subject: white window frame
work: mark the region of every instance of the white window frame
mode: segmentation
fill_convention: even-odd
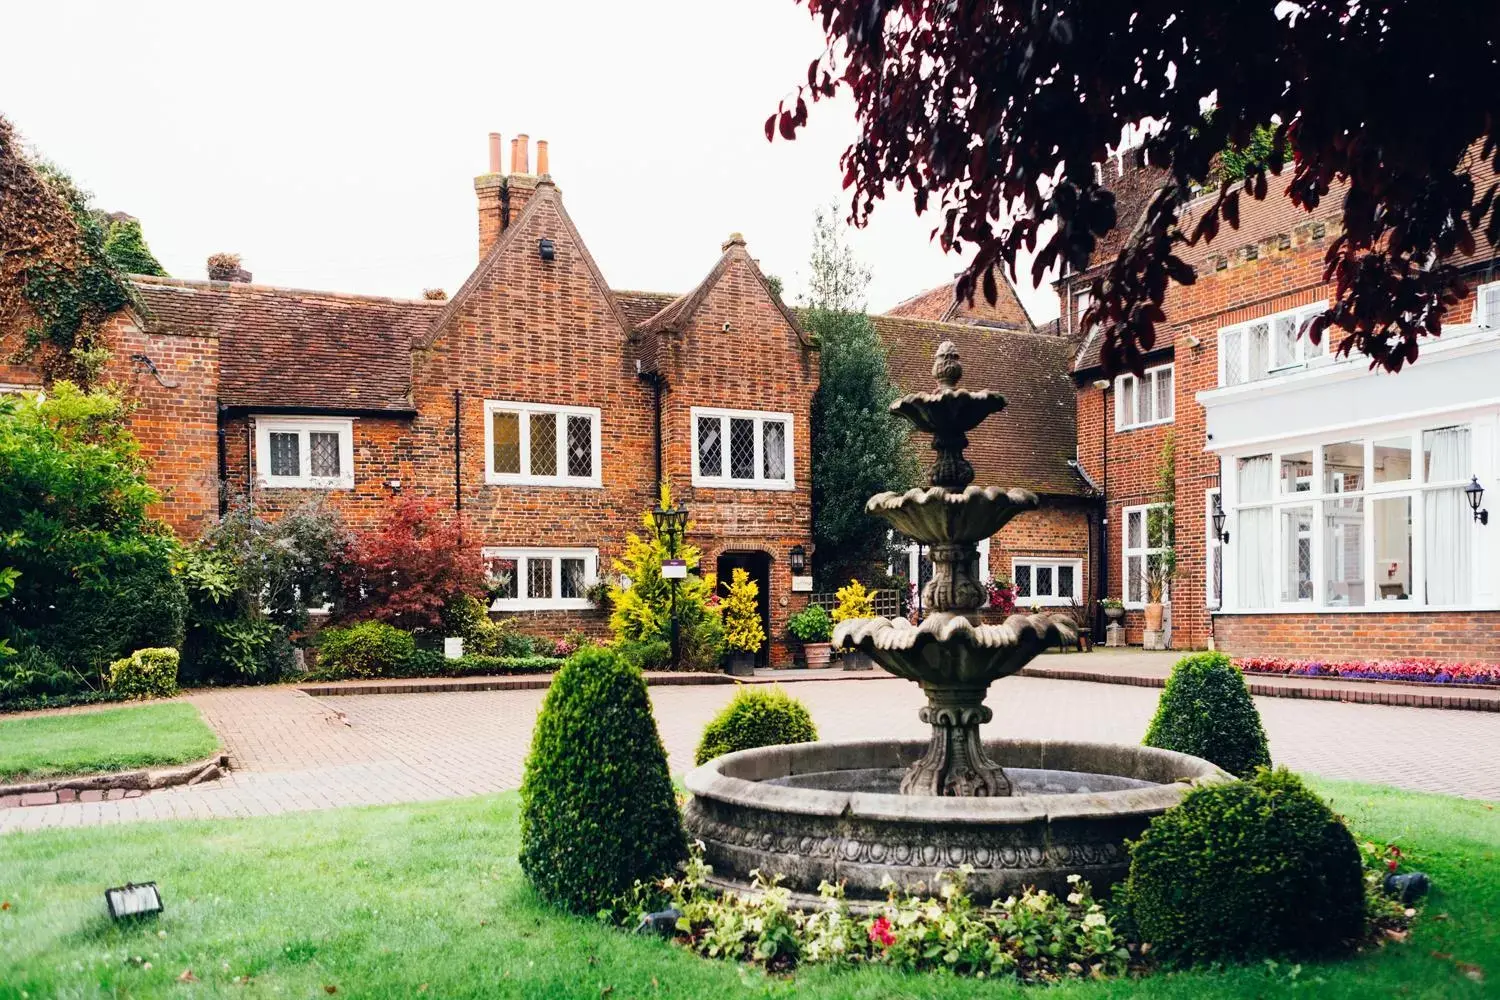
[[[1152,509],[1165,508],[1165,503],[1124,506],[1120,513],[1121,533],[1121,590],[1124,607],[1136,610],[1144,609],[1147,603],[1148,590],[1143,575],[1142,588],[1142,601],[1129,600],[1130,586],[1129,560],[1133,556],[1141,556],[1143,574],[1150,556],[1166,551],[1166,546],[1151,547],[1150,543],[1149,514]],[[1132,548],[1129,544],[1129,523],[1131,515],[1138,512],[1142,515],[1142,546]],[[1162,603],[1170,603],[1170,580],[1163,588]]]
[[[1069,607],[1075,602],[1082,604],[1082,560],[1069,558],[1039,557],[1012,557],[1011,566],[1011,587],[1016,588],[1017,566],[1028,565],[1030,569],[1032,595],[1023,596],[1016,592],[1016,606]],[[1072,597],[1063,597],[1056,594],[1059,567],[1072,567],[1075,593]],[[1052,569],[1052,595],[1040,595],[1036,593],[1036,572],[1039,567]]]
[[[1220,487],[1206,489],[1204,506],[1205,516],[1205,606],[1210,609],[1219,609],[1222,605],[1223,558],[1224,554],[1222,539],[1214,527],[1213,518],[1216,498],[1222,503],[1222,495]]]
[[[353,418],[334,418],[268,415],[256,415],[252,417],[255,428],[255,460],[258,485],[263,488],[340,489],[354,489],[354,471]],[[311,475],[310,435],[314,432],[339,434],[340,475],[332,477],[315,477]],[[270,437],[272,433],[296,433],[299,438],[299,474],[295,476],[272,475]]]
[[[486,400],[484,411],[485,480],[488,485],[526,485],[556,487],[602,488],[601,449],[602,414],[598,407],[575,406],[499,400]],[[530,417],[535,414],[549,414],[557,417],[557,475],[533,475],[530,471]],[[520,473],[504,473],[496,471],[494,459],[494,416],[498,411],[519,414]],[[584,416],[591,420],[591,475],[584,477],[567,475],[567,417]]]
[[[487,568],[491,559],[515,559],[517,563],[517,597],[510,599],[494,599],[491,604],[491,611],[587,610],[596,607],[588,598],[564,598],[557,595],[561,588],[561,559],[584,559],[585,567],[585,589],[594,585],[598,578],[598,548],[534,547],[516,547],[494,546],[482,548],[481,555]],[[528,592],[530,579],[527,564],[533,560],[551,560],[554,596],[547,598],[532,598]]]
[[[1271,605],[1251,607],[1243,604],[1237,591],[1243,532],[1231,534],[1231,544],[1225,549],[1224,590],[1218,614],[1261,614],[1282,612],[1371,613],[1489,610],[1496,606],[1485,576],[1491,572],[1486,558],[1488,539],[1483,529],[1473,529],[1469,603],[1458,605],[1426,604],[1426,493],[1432,490],[1462,488],[1468,477],[1438,482],[1426,479],[1422,450],[1424,431],[1460,426],[1469,428],[1472,472],[1484,482],[1493,477],[1495,420],[1492,412],[1464,411],[1336,430],[1228,452],[1221,456],[1225,508],[1233,523],[1248,509],[1272,509],[1272,543],[1276,549]],[[1361,573],[1365,587],[1362,605],[1328,602],[1327,527],[1323,503],[1345,499],[1360,502]],[[1405,599],[1383,599],[1379,592],[1375,508],[1378,500],[1410,498],[1411,590]],[[1282,510],[1287,508],[1312,506],[1312,600],[1285,603],[1281,598],[1285,547],[1282,543]],[[1357,491],[1325,490],[1324,446],[1357,441],[1363,445],[1363,488]],[[1240,503],[1238,495],[1238,462],[1258,456],[1270,456],[1273,478],[1271,500]],[[1407,480],[1374,483],[1375,445],[1399,438],[1409,439],[1412,470]],[[1310,451],[1313,456],[1312,491],[1281,493],[1279,489],[1282,458]]]
[[[1132,373],[1122,374],[1116,377],[1114,388],[1116,431],[1122,431],[1173,423],[1175,418],[1175,401],[1176,387],[1174,362],[1144,369],[1142,377],[1138,378]],[[1164,415],[1156,412],[1158,382],[1163,376],[1163,372],[1172,379],[1172,391],[1168,396],[1168,412]],[[1133,386],[1132,398],[1136,400],[1136,413],[1126,414],[1125,394],[1122,390],[1128,385]],[[1142,398],[1150,400],[1150,419],[1138,420]]]
[[[789,490],[795,489],[795,424],[792,413],[697,407],[690,408],[691,479],[693,487],[734,489]],[[750,479],[731,478],[727,473],[729,462],[729,423],[730,419],[749,419],[754,421],[754,477]],[[700,474],[698,425],[700,419],[719,419],[721,428],[720,435],[721,475],[713,476]],[[784,442],[784,467],[787,476],[781,480],[764,479],[764,426],[765,422],[781,422],[785,425]]]
[[[1471,322],[1476,326],[1482,329],[1500,328],[1500,281],[1493,281],[1478,286],[1475,291]],[[1484,307],[1488,300],[1496,300],[1497,312],[1497,318],[1495,326],[1490,326],[1483,323]]]
[[[1238,332],[1239,338],[1238,350],[1242,379],[1233,385],[1243,385],[1272,378],[1329,358],[1331,338],[1325,333],[1320,344],[1313,345],[1305,333],[1306,323],[1327,309],[1327,302],[1320,301],[1283,310],[1224,326],[1218,331],[1217,368],[1216,382],[1219,387],[1225,387],[1226,363],[1225,340]],[[1276,322],[1290,318],[1295,322],[1297,333],[1294,359],[1278,364],[1276,356]],[[1252,328],[1265,323],[1268,329],[1267,364],[1265,371],[1250,373],[1250,332]]]
[[[888,563],[887,572],[893,576],[904,575],[909,584],[917,581],[919,568],[919,545],[915,542],[907,542],[901,549],[900,561]],[[991,538],[985,538],[976,543],[978,562],[978,574],[976,579],[987,583],[991,578],[989,564]],[[894,538],[894,532],[888,532],[888,537]]]

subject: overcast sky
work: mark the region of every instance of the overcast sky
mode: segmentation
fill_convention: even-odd
[[[766,272],[782,276],[793,295],[802,287],[814,210],[836,199],[845,213],[838,157],[856,130],[850,101],[814,106],[811,126],[794,142],[765,142],[762,123],[820,50],[821,37],[805,8],[787,0],[546,0],[384,5],[369,2],[53,3],[6,4],[7,52],[0,64],[0,108],[38,152],[64,166],[103,208],[137,215],[156,255],[172,275],[199,278],[209,252],[238,252],[259,283],[414,297],[426,286],[456,290],[477,261],[473,176],[487,169],[486,133],[502,132],[508,164],[510,138],[521,131],[550,143],[551,170],[571,214],[609,282],[616,288],[685,292],[709,270],[727,233],[742,231]],[[909,196],[893,192],[853,243],[873,272],[872,312],[949,279],[963,264],[929,239],[937,214],[916,217]],[[1038,322],[1056,315],[1055,296],[1022,285],[1022,296]]]

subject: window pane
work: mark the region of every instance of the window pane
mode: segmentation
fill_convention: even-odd
[[[1412,576],[1411,497],[1402,497],[1376,499],[1372,504],[1374,538],[1375,576],[1377,598],[1384,601],[1409,600],[1412,593]]]
[[[1294,316],[1286,316],[1275,319],[1274,324],[1273,367],[1278,368],[1294,364],[1297,360],[1297,325]]]
[[[315,477],[338,477],[340,473],[340,459],[339,434],[335,432],[311,432],[309,436],[311,475]]]
[[[1240,511],[1235,518],[1237,530],[1233,539],[1237,550],[1238,605],[1243,608],[1264,608],[1272,606],[1275,589],[1275,553],[1273,510],[1269,506]],[[1267,491],[1270,483],[1270,456],[1247,460],[1256,464],[1257,469],[1263,470]],[[1244,480],[1244,467],[1242,462],[1242,491]]]
[[[1282,508],[1280,515],[1282,558],[1282,573],[1281,601],[1287,603],[1311,601],[1313,596],[1312,569],[1312,508],[1308,507]]]
[[[1144,548],[1144,511],[1138,510],[1127,513],[1126,523],[1126,547],[1131,550]]]
[[[1220,347],[1223,360],[1224,385],[1233,386],[1245,381],[1244,370],[1244,360],[1242,356],[1243,344],[1243,331],[1237,329],[1224,332]]]
[[[1424,495],[1424,549],[1427,603],[1435,605],[1454,605],[1468,603],[1472,598],[1472,532],[1474,528],[1472,513],[1463,490],[1456,487],[1426,491]]]
[[[1053,566],[1040,565],[1035,568],[1035,592],[1038,597],[1049,597],[1054,596],[1053,581]]]
[[[1139,424],[1148,422],[1152,419],[1151,404],[1152,399],[1149,381],[1142,383],[1137,380],[1135,389],[1136,403],[1135,423]]]
[[[521,473],[519,415],[514,412],[496,411],[492,414],[493,467],[495,473],[517,475]]]
[[[1119,398],[1119,422],[1122,427],[1130,427],[1136,423],[1136,382],[1134,377],[1121,377],[1118,384]]]
[[[553,559],[544,557],[530,557],[525,562],[527,569],[527,597],[531,599],[547,599],[553,597]]]
[[[1375,441],[1373,445],[1373,482],[1378,483],[1407,481],[1411,479],[1412,466],[1411,455],[1411,439],[1408,435],[1394,438]]]
[[[1500,325],[1500,288],[1481,288],[1478,294],[1478,321],[1480,325],[1492,329]]]
[[[486,572],[491,586],[491,591],[493,599],[512,600],[519,597],[518,561],[512,558],[497,557],[487,560]]]
[[[560,594],[561,598],[582,598],[586,589],[585,570],[585,560],[581,558],[561,558],[561,573]]]
[[[1324,480],[1324,493],[1354,492],[1364,490],[1364,442],[1354,441],[1327,445],[1323,446]]]
[[[730,462],[730,477],[734,479],[751,480],[755,478],[754,431],[754,420],[745,418],[731,418],[730,423],[729,454]]]
[[[1144,577],[1144,562],[1142,556],[1137,555],[1128,557],[1126,564],[1126,600],[1133,603],[1139,603],[1144,601],[1145,590]]]
[[[721,419],[717,417],[698,417],[697,424],[699,475],[707,477],[722,477],[722,460]]]
[[[1365,604],[1364,560],[1364,515],[1362,498],[1351,498],[1346,500],[1326,500],[1323,505],[1324,529],[1324,563],[1325,587],[1324,602],[1331,606],[1361,606]]]
[[[1280,493],[1285,494],[1312,491],[1313,457],[1311,450],[1282,455],[1280,463]]]
[[[1028,564],[1017,563],[1015,567],[1015,588],[1016,596],[1028,598],[1032,596],[1031,583],[1031,573],[1032,567]]]
[[[270,475],[294,477],[301,474],[299,447],[299,434],[295,432],[271,432],[269,436],[270,444]]]
[[[767,420],[763,424],[763,477],[768,480],[786,480],[786,428],[784,422]]]
[[[1424,481],[1431,483],[1454,482],[1467,482],[1471,475],[1470,442],[1470,429],[1466,426],[1454,426],[1423,431],[1423,449]]]
[[[1170,367],[1157,372],[1155,376],[1155,404],[1154,417],[1158,420],[1166,420],[1171,418],[1173,414],[1173,386],[1174,370]]]
[[[529,451],[530,467],[529,471],[531,476],[554,476],[558,474],[557,446],[558,438],[557,415],[550,413],[529,413],[530,446]]]
[[[1270,364],[1270,332],[1268,323],[1262,322],[1250,327],[1247,332],[1249,339],[1249,352],[1247,380],[1252,381],[1266,377]]]
[[[577,477],[591,477],[593,473],[592,460],[592,418],[587,416],[571,415],[567,417],[567,475]]]
[[[1072,598],[1074,594],[1074,574],[1075,568],[1071,565],[1059,565],[1057,569],[1057,577],[1056,596],[1063,598]]]

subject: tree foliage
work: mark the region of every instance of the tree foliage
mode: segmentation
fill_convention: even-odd
[[[440,627],[445,606],[466,594],[474,597],[485,592],[482,568],[463,543],[461,526],[439,516],[437,502],[404,496],[378,528],[358,534],[351,545],[345,581],[346,612],[411,630]]]
[[[723,622],[725,646],[734,652],[757,653],[765,641],[765,633],[757,600],[759,589],[758,584],[749,578],[748,572],[742,568],[735,568],[732,572],[726,595],[720,607]]]
[[[1500,6],[1468,0],[1396,0],[1390,3],[1221,3],[998,0],[987,4],[955,4],[941,0],[805,0],[829,40],[796,92],[766,121],[766,135],[792,139],[808,120],[807,103],[850,91],[861,132],[842,157],[853,222],[863,224],[889,185],[911,190],[918,212],[935,207],[941,218],[933,233],[945,249],[973,251],[957,293],[997,299],[996,267],[1015,273],[1018,254],[1035,249],[1033,282],[1057,264],[1084,270],[1099,238],[1121,225],[1130,233],[1094,284],[1086,323],[1100,324],[1105,368],[1139,368],[1155,343],[1168,283],[1192,284],[1196,272],[1173,252],[1184,243],[1213,240],[1222,224],[1238,227],[1240,197],[1265,198],[1268,172],[1293,171],[1285,194],[1296,207],[1311,210],[1342,186],[1343,231],[1327,250],[1326,273],[1335,286],[1331,307],[1308,328],[1315,342],[1333,325],[1340,350],[1361,352],[1392,371],[1417,358],[1420,338],[1441,333],[1441,311],[1463,292],[1456,258],[1474,251],[1478,231],[1493,244],[1500,235],[1495,182],[1477,183],[1474,172],[1486,162],[1500,169]],[[1094,170],[1129,127],[1148,121],[1154,128],[1136,154],[1164,171],[1140,218],[1118,220],[1114,199]],[[1223,177],[1189,233],[1178,229],[1184,208],[1211,179],[1221,150],[1253,148],[1257,127],[1277,123],[1266,161],[1246,163],[1243,178]]]
[[[103,247],[105,253],[116,268],[125,273],[166,277],[167,273],[152,253],[145,241],[140,222],[135,218],[125,217],[109,221]]]
[[[99,332],[104,319],[130,302],[129,289],[104,249],[106,233],[102,218],[89,207],[89,197],[62,171],[53,165],[33,162],[23,151],[10,123],[0,116],[0,339],[17,345],[9,360],[38,362],[48,378],[67,378],[88,385],[100,371],[108,355]]]

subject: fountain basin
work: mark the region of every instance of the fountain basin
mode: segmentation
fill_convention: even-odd
[[[1193,784],[1232,779],[1213,764],[1192,756],[1140,746],[1060,741],[984,741],[985,750],[1008,772],[1016,793],[1007,797],[959,797],[896,794],[901,774],[928,750],[927,740],[787,744],[726,754],[688,773],[685,784],[692,797],[684,814],[689,837],[703,841],[706,859],[723,885],[748,888],[751,870],[779,874],[794,892],[812,896],[821,882],[843,883],[851,901],[883,900],[887,878],[911,891],[935,890],[940,873],[970,864],[969,889],[980,902],[1008,896],[1030,885],[1066,894],[1068,874],[1078,873],[1099,889],[1121,880],[1129,871],[1125,840],[1139,836],[1151,819],[1177,803]]]

